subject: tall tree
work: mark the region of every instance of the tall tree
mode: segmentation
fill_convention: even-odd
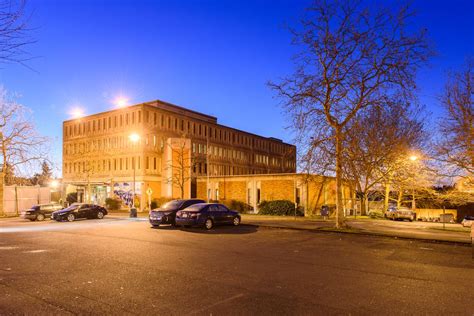
[[[25,62],[31,58],[25,49],[27,45],[34,43],[34,41],[29,34],[31,30],[28,26],[29,17],[27,16],[26,5],[26,1],[22,0],[18,1],[12,0],[0,0],[0,63],[19,63],[25,65]]]
[[[446,163],[454,168],[453,172],[457,175],[472,177],[474,170],[474,106],[473,102],[474,88],[474,57],[472,57],[461,71],[451,73],[446,84],[441,100],[445,113],[440,122],[440,139],[436,146],[437,158]]]
[[[166,182],[179,189],[179,196],[182,200],[185,196],[186,186],[190,186],[193,175],[193,170],[197,162],[197,156],[192,152],[190,140],[183,135],[179,138],[171,139],[167,145],[170,152],[170,158],[166,164],[166,174],[167,172]]]
[[[362,213],[368,212],[368,193],[384,185],[390,193],[391,178],[396,168],[400,165],[400,161],[408,160],[410,152],[413,148],[420,148],[423,140],[423,124],[419,116],[420,109],[405,103],[395,101],[384,107],[374,106],[361,110],[346,127],[345,132],[343,161],[343,168],[346,178],[351,180],[362,198]]]
[[[17,103],[4,89],[0,89],[0,154],[3,159],[4,171],[11,172],[26,172],[30,170],[40,161],[44,161],[47,157],[47,147],[48,139],[38,134],[31,118],[29,109]]]
[[[292,30],[294,37],[294,43],[303,46],[303,51],[295,57],[296,70],[293,75],[283,79],[281,83],[269,83],[284,100],[284,105],[294,123],[294,127],[298,133],[314,134],[314,139],[329,139],[334,143],[335,155],[332,159],[336,178],[336,226],[341,227],[343,223],[342,204],[342,181],[343,143],[345,136],[344,129],[360,110],[372,106],[384,106],[384,96],[392,94],[410,95],[414,87],[415,74],[420,65],[427,60],[429,53],[425,32],[412,32],[406,25],[412,13],[406,6],[399,9],[369,6],[361,1],[353,0],[337,0],[333,1],[317,0],[309,7],[301,28]],[[306,143],[308,150],[314,150],[314,140]]]

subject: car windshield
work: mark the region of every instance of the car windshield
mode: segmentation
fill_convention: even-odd
[[[182,203],[182,200],[174,200],[166,203],[160,208],[165,209],[175,209],[180,207]]]
[[[76,204],[74,204],[64,209],[66,211],[72,211],[78,209],[80,205]]]

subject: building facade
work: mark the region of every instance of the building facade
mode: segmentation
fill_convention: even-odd
[[[285,200],[291,201],[297,206],[303,207],[306,216],[320,215],[321,206],[325,205],[335,207],[336,201],[336,187],[335,178],[313,175],[292,173],[286,174],[283,173],[279,174],[243,175],[225,176],[199,177],[197,181],[197,198],[206,198],[206,190],[210,190],[210,199],[224,202],[234,200],[245,203],[249,206],[256,212],[258,211],[258,206],[262,201]],[[351,214],[356,208],[356,200],[355,193],[349,185],[345,184],[342,188],[343,204],[343,209],[345,214]]]
[[[146,205],[145,192],[152,193],[150,198],[171,197],[194,197],[197,193],[197,177],[207,175],[211,176],[256,174],[291,173],[296,171],[296,147],[277,139],[260,136],[218,124],[217,118],[161,101],[154,101],[91,115],[63,122],[63,182],[66,186],[66,193],[77,191],[80,200],[104,203],[106,197],[117,195],[125,199],[129,198],[134,186],[136,194],[141,197],[141,205]],[[136,135],[135,139],[131,139],[129,135]]]

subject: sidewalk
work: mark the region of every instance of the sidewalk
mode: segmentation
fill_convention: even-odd
[[[316,219],[297,217],[270,216],[252,215],[244,214],[242,217],[242,224],[252,225],[260,227],[278,228],[302,230],[321,232],[334,232],[343,233],[364,234],[430,241],[456,243],[470,245],[471,241],[470,232],[469,228],[464,228],[459,224],[446,224],[446,229],[443,231],[443,224],[439,223],[413,222],[402,222],[385,220],[365,219],[346,219],[347,228],[341,229],[335,229],[335,224],[333,219],[325,221]]]

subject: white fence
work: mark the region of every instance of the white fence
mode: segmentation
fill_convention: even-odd
[[[50,203],[51,199],[50,187],[28,186],[4,186],[4,199],[3,203],[5,215],[10,215],[19,214],[22,210],[27,209],[36,204]]]

